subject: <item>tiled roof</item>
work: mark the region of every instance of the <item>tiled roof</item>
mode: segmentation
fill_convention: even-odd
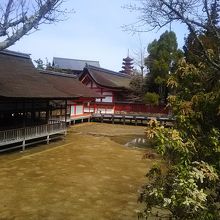
[[[53,66],[56,68],[65,69],[69,70],[82,71],[86,64],[92,65],[98,67],[100,67],[99,61],[84,60],[72,59],[64,58],[54,57],[53,60]]]
[[[17,53],[10,51],[0,51],[0,97],[23,98],[48,98],[50,99],[55,98],[68,99],[82,97],[97,97],[99,96],[87,88],[81,83],[76,79],[70,76],[65,76],[68,74],[55,74],[55,72],[39,72],[34,66],[28,54]]]
[[[95,82],[101,86],[106,87],[118,89],[130,89],[130,85],[131,77],[126,74],[120,73],[121,72],[116,72],[102,68],[95,67],[90,65],[87,65],[84,69],[83,73],[80,77],[80,80],[82,80],[85,75],[86,74],[88,73],[93,79]]]

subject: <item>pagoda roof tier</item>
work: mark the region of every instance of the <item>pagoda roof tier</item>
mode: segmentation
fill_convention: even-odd
[[[123,61],[128,62],[130,62],[134,60],[128,56],[125,58],[123,58]]]

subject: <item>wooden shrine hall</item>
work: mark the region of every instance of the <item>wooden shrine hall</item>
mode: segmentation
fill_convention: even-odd
[[[130,86],[131,76],[126,74],[109,70],[102,68],[89,65],[87,64],[79,78],[80,81],[89,88],[102,96],[101,98],[96,98],[95,103],[91,103],[89,106],[85,106],[85,110],[89,112],[100,113],[108,113],[112,114],[115,113],[115,109],[118,103],[124,103],[128,101],[128,95],[130,92]]]
[[[76,79],[69,77],[64,74],[61,75],[48,72],[46,73],[38,71],[34,66],[29,55],[5,50],[0,52],[0,152],[4,151],[9,148],[11,149],[20,147],[25,148],[25,146],[43,141],[49,142],[50,140],[58,137],[66,133],[66,125],[68,101],[75,102],[84,100],[88,101],[92,101],[99,96],[95,92],[90,90]],[[62,116],[63,120],[58,119]],[[53,117],[58,115],[59,117]]]
[[[85,85],[92,90],[101,95],[101,98],[96,98],[95,101],[84,106],[85,112],[99,113],[106,114],[129,114],[136,113],[141,114],[146,113],[156,114],[154,113],[164,114],[168,114],[168,110],[163,106],[157,106],[149,105],[142,103],[138,103],[134,101],[130,98],[131,89],[130,84],[132,77],[131,75],[119,72],[116,72],[106,69],[90,65],[86,65],[84,69],[82,74],[80,75],[79,80]]]

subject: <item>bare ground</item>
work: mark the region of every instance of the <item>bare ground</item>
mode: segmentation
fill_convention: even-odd
[[[0,158],[1,167],[0,174],[0,220],[44,220],[132,220],[137,219],[136,211],[140,208],[140,204],[137,203],[138,191],[145,180],[145,174],[155,160],[142,160],[143,151],[126,147],[111,140],[109,136],[138,135],[144,135],[144,127],[105,124],[87,123],[69,128],[68,134],[64,141],[55,142],[48,145],[41,145],[23,152],[1,155]]]

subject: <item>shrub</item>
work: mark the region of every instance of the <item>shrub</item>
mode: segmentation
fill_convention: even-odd
[[[158,105],[159,103],[159,94],[155,93],[148,92],[144,95],[143,99],[144,103],[149,104]]]

